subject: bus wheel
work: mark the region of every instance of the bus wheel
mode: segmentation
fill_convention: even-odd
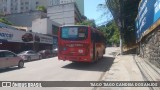
[[[105,54],[105,50],[103,50],[103,54]]]
[[[105,57],[102,55],[100,59],[101,60]]]
[[[72,63],[79,63],[76,61],[72,61]]]

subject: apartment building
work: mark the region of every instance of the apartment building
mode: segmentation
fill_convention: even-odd
[[[5,15],[6,14],[11,14],[16,13],[27,12],[36,10],[37,6],[43,6],[48,7],[48,1],[50,0],[45,1],[47,0],[0,0],[0,13]]]
[[[78,7],[77,9],[77,4],[74,2],[70,3],[69,3],[57,5],[50,7],[47,9],[47,15],[51,20],[61,24],[62,25],[75,25],[77,23],[82,21],[81,16],[81,12],[80,14]]]
[[[7,6],[8,2],[7,0],[0,0],[0,14],[2,14],[2,15],[7,13],[8,9],[7,11],[8,7],[7,9],[8,4]]]
[[[2,0],[0,0],[0,16],[2,14],[3,10],[3,4]]]
[[[79,10],[82,15],[84,15],[84,0],[60,0],[60,4],[64,4],[74,2],[76,3]]]
[[[81,14],[84,15],[84,0],[0,0],[0,13],[4,14],[8,14],[17,13],[26,12],[34,10],[36,10],[37,6],[45,6],[46,8],[56,5],[65,4],[69,3],[76,2],[78,8]]]
[[[84,0],[50,0],[49,3],[50,1],[49,6],[59,5],[60,4],[65,4],[75,2],[76,3],[79,10],[82,16],[83,14],[84,16]]]

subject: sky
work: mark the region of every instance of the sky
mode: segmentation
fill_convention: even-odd
[[[100,4],[104,4],[105,2],[105,0],[84,0],[85,7],[84,5],[85,11],[85,16],[87,16],[87,18],[92,19],[94,19],[96,21],[96,25],[97,25],[105,24],[103,23],[109,20],[111,20],[111,18],[103,17],[102,18],[103,12],[103,11],[98,9],[98,5]]]

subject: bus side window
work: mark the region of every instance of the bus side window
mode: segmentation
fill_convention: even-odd
[[[97,33],[94,33],[94,39],[96,43],[99,41],[99,37]]]
[[[91,41],[94,42],[95,42],[95,34],[92,28],[91,35]]]

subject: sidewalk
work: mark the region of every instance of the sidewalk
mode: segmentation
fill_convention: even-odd
[[[157,73],[159,69],[155,68],[153,70],[153,66],[152,66],[144,61],[144,60],[135,55],[124,55],[120,56],[117,56],[114,61],[114,63],[109,71],[108,70],[102,79],[102,81],[150,81],[148,80],[152,81],[156,81],[160,80],[160,72],[159,74]],[[101,87],[96,90],[149,90],[152,88],[145,87]],[[160,88],[153,88],[151,89],[154,90],[160,90]]]

